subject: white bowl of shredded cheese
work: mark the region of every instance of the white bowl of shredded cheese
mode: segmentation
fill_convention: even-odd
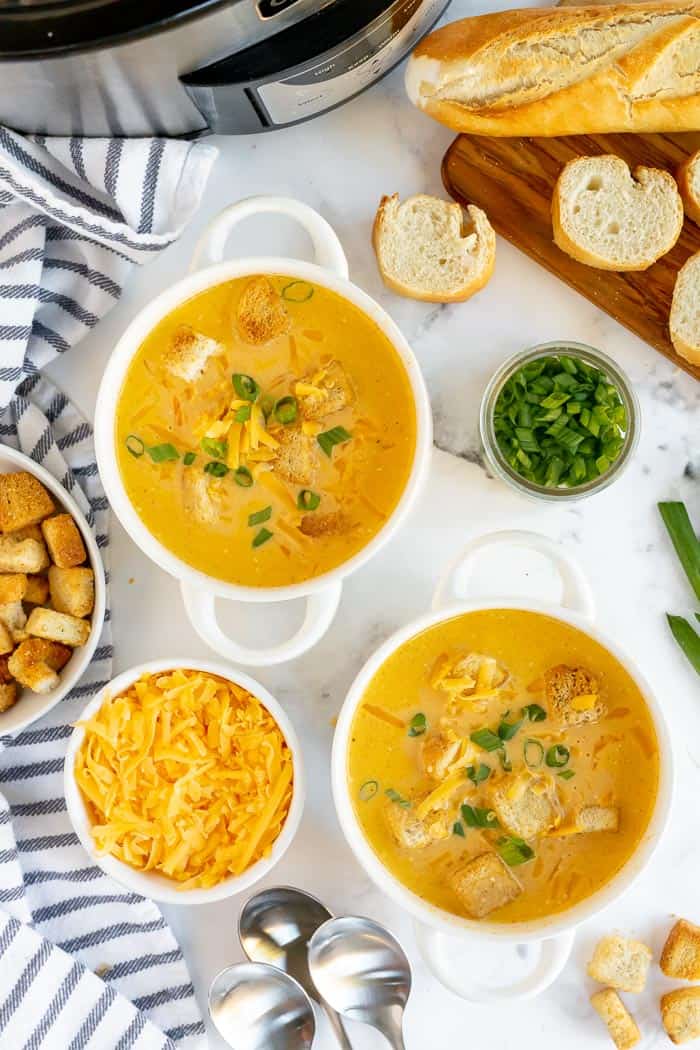
[[[84,849],[105,872],[127,888],[158,901],[179,904],[211,903],[244,891],[267,874],[282,857],[297,832],[303,809],[305,790],[301,751],[295,730],[281,706],[262,685],[244,673],[209,661],[173,659],[148,662],[121,673],[99,692],[86,707],[70,738],[65,761],[65,792],[68,813]]]

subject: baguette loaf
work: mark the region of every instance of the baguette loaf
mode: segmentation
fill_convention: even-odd
[[[426,37],[414,52],[406,71],[406,87],[412,102],[431,116],[459,132],[499,136],[550,136],[612,132],[673,132],[700,130],[700,1],[682,3],[649,2],[579,7],[521,9],[469,18],[447,25]]]

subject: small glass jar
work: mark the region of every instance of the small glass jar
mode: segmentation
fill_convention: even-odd
[[[480,412],[480,434],[488,462],[495,474],[522,494],[552,502],[577,500],[603,490],[619,477],[630,461],[639,439],[640,416],[639,402],[630,381],[613,360],[599,350],[584,344],[562,340],[543,343],[515,354],[502,365],[491,379],[483,395]],[[499,447],[494,429],[494,413],[496,402],[505,383],[524,365],[543,357],[562,354],[579,359],[601,370],[617,389],[624,405],[627,417],[627,428],[622,449],[608,470],[595,478],[574,487],[549,487],[532,482],[518,474],[505,459]]]

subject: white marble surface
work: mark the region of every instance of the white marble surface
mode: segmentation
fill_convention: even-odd
[[[436,452],[431,477],[418,509],[394,544],[347,583],[337,622],[316,650],[294,664],[257,674],[288,708],[302,738],[309,777],[309,799],[300,834],[269,882],[297,884],[322,897],[333,911],[367,913],[387,923],[404,942],[414,964],[415,987],[406,1016],[407,1050],[468,1045],[497,1050],[518,1046],[550,1050],[611,1045],[588,1004],[584,962],[596,934],[611,927],[633,931],[659,947],[674,911],[700,921],[697,797],[700,787],[700,687],[666,633],[664,611],[691,612],[690,592],[670,552],[654,506],[658,499],[682,496],[700,521],[700,385],[501,240],[490,285],[467,305],[433,306],[397,298],[380,284],[369,242],[371,219],[382,192],[440,192],[439,164],[451,134],[415,112],[404,97],[401,70],[350,104],[307,125],[269,135],[217,141],[221,151],[201,212],[180,242],[132,280],[119,306],[79,348],[63,356],[50,373],[91,417],[102,369],[115,340],[136,311],[161,289],[184,274],[196,235],[220,207],[245,195],[267,192],[297,196],[319,209],[338,231],[349,258],[352,278],[386,307],[410,340],[424,370],[433,403],[437,446],[455,456]],[[579,934],[571,962],[556,985],[540,999],[494,1010],[465,1004],[432,981],[417,955],[410,920],[370,884],[341,838],[330,798],[329,765],[332,724],[348,686],[364,659],[394,628],[426,609],[437,572],[469,535],[504,527],[536,528],[562,541],[587,570],[594,588],[601,624],[633,653],[666,705],[678,751],[679,785],[671,828],[653,866],[625,899]],[[631,376],[642,403],[643,429],[636,460],[619,483],[594,499],[564,508],[532,504],[485,475],[477,435],[478,404],[486,380],[504,358],[524,346],[560,336],[591,343],[609,352]],[[176,584],[141,555],[113,521],[113,612],[117,671],[150,657],[206,655],[186,623]],[[222,966],[241,958],[235,931],[241,900],[233,899],[215,906],[167,910],[185,949],[203,1007],[209,980]],[[307,253],[303,237],[284,221],[261,219],[239,230],[232,252]],[[546,575],[515,557],[500,564],[496,587],[502,594],[553,586]],[[656,970],[647,992],[633,1004],[648,1047],[666,1045],[655,1005],[663,980]],[[352,1041],[359,1050],[382,1046],[380,1037],[353,1025]],[[289,608],[269,614],[266,621],[283,631],[297,611]],[[315,1046],[332,1050],[333,1036],[322,1025]],[[454,0],[451,17],[472,12],[472,4]],[[261,633],[259,609],[245,626],[254,637]],[[228,621],[242,627],[240,609]]]

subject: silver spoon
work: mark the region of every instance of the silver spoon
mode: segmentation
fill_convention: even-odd
[[[275,967],[257,963],[240,963],[222,970],[213,980],[209,992],[209,1012],[218,1031],[234,1050],[310,1050],[315,1034],[315,1020],[313,1006],[307,994],[295,980]]]
[[[308,994],[323,1006],[338,1042],[342,1050],[352,1050],[347,1034],[339,1016],[320,995],[311,978],[308,966],[308,944],[315,930],[332,917],[331,912],[313,896],[301,890],[289,887],[275,887],[260,892],[247,901],[240,914],[238,929],[240,942],[245,953],[250,960],[272,964],[295,978]]]
[[[341,1014],[351,1019],[363,1022],[379,1030],[395,1050],[405,1050],[402,1025],[404,1009],[411,990],[411,966],[399,943],[387,929],[370,919],[358,917],[343,917],[329,920],[315,932],[309,945],[309,968],[314,983],[325,999]]]

